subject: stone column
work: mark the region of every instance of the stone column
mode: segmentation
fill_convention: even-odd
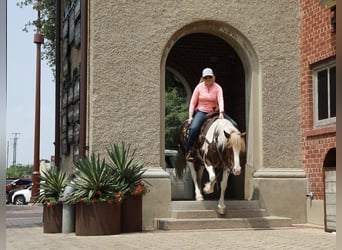
[[[142,221],[142,230],[153,230],[157,229],[155,217],[156,218],[170,217],[171,209],[171,186],[170,177],[168,173],[164,169],[156,167],[151,167],[144,173],[143,177],[147,182],[151,184],[150,191],[143,197],[142,206],[143,216]]]
[[[307,223],[307,196],[306,198],[307,190],[307,179],[303,169],[293,168],[263,168],[258,170],[253,174],[255,190],[254,190],[253,199],[259,199],[263,207],[266,208],[269,215],[282,216],[292,218],[292,223]]]

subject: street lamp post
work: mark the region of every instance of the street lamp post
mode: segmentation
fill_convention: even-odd
[[[40,83],[41,77],[41,46],[44,42],[44,36],[40,32],[41,25],[40,20],[40,12],[39,7],[40,1],[38,0],[37,3],[38,16],[37,23],[37,31],[34,35],[34,42],[36,45],[36,85],[35,108],[35,122],[34,145],[34,162],[32,176],[32,189],[31,202],[35,202],[35,197],[39,192],[40,171],[39,167],[40,161],[40,153],[39,155],[40,147],[40,89],[41,81]]]

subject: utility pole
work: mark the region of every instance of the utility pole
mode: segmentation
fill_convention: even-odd
[[[39,192],[40,170],[39,166],[40,164],[40,158],[39,154],[40,148],[40,88],[41,82],[40,84],[41,70],[41,46],[44,42],[44,36],[40,32],[42,27],[40,16],[40,0],[37,0],[35,4],[38,13],[36,26],[37,28],[36,34],[34,34],[34,42],[36,45],[36,88],[35,111],[35,121],[34,154],[34,164],[33,168],[32,177],[31,202],[34,202],[36,196]]]
[[[6,169],[8,169],[9,165],[8,166],[9,158],[9,143],[11,142],[7,141],[7,151],[6,164]]]
[[[20,139],[16,136],[21,134],[19,133],[11,133],[14,135],[13,142],[13,161],[12,165],[15,166],[16,164],[16,156],[17,144],[17,140]]]

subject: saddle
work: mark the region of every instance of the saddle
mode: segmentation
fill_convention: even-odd
[[[200,153],[199,150],[200,148],[203,144],[205,140],[205,136],[206,134],[213,122],[219,118],[219,113],[217,112],[212,112],[207,114],[203,123],[200,129],[200,133],[195,142],[192,150],[193,150],[194,155],[198,155]],[[189,124],[187,119],[182,125],[180,130],[179,141],[184,154],[188,139],[188,136]]]

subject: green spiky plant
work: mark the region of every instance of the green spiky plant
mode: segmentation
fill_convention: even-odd
[[[150,185],[147,181],[143,179],[143,175],[147,169],[145,163],[141,161],[135,161],[134,157],[136,150],[131,151],[131,144],[119,143],[114,143],[107,149],[107,153],[109,157],[108,167],[119,177],[120,181],[126,184],[129,188],[128,192],[132,195],[143,195],[147,193]]]
[[[59,199],[63,194],[64,190],[68,183],[68,180],[66,176],[66,173],[62,171],[57,168],[47,171],[43,171],[43,173],[40,178],[41,182],[40,183],[40,192],[37,196],[34,202],[35,203],[41,203],[49,205],[47,206],[52,206],[57,204],[60,203]]]
[[[123,195],[126,191],[127,187],[116,174],[109,168],[107,166],[104,159],[101,160],[99,153],[97,155],[93,153],[90,157],[86,157],[74,163],[75,167],[75,177],[70,183],[70,185],[74,190],[67,196],[66,201],[67,204],[75,204],[79,202],[83,202],[87,204],[99,202],[104,202],[111,203],[115,202],[119,203],[123,200]]]

